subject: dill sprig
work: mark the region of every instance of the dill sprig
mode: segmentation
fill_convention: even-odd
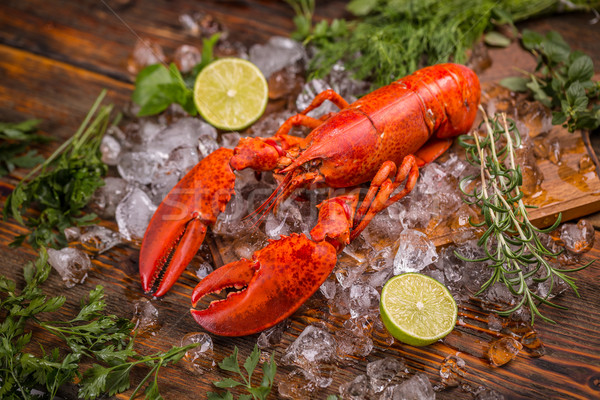
[[[555,0],[353,0],[346,7],[356,18],[350,19],[321,20],[312,25],[315,2],[311,0],[286,0],[295,10],[296,31],[291,36],[311,46],[309,71],[314,78],[324,77],[339,60],[360,80],[368,80],[376,87],[385,85],[422,67],[448,61],[463,63],[467,61],[467,50],[480,39],[484,33],[492,31],[495,27],[513,23],[538,15],[557,11],[590,10],[599,5],[600,1],[576,0],[566,2]],[[485,39],[488,43],[496,45],[511,43],[505,36],[499,41],[500,34],[496,32],[493,40],[487,35]]]
[[[522,307],[526,306],[530,308],[532,325],[536,315],[549,322],[555,322],[540,313],[538,303],[562,309],[566,308],[549,301],[549,296],[557,280],[561,279],[570,286],[579,298],[579,294],[573,279],[565,274],[586,268],[591,262],[580,267],[569,269],[558,269],[553,263],[561,252],[555,253],[545,248],[538,235],[551,232],[560,225],[560,215],[552,226],[545,229],[536,228],[528,219],[527,205],[523,202],[523,193],[520,189],[522,182],[522,171],[515,159],[515,149],[521,145],[521,137],[513,121],[507,119],[504,113],[490,121],[481,107],[487,134],[482,136],[475,129],[471,135],[461,135],[458,140],[461,146],[465,148],[467,161],[472,165],[478,167],[478,172],[461,179],[460,189],[464,195],[466,203],[476,205],[481,209],[484,219],[478,223],[470,221],[471,225],[487,229],[478,241],[478,245],[483,247],[486,256],[476,259],[470,259],[455,253],[461,260],[477,262],[488,262],[493,274],[482,286],[476,295],[480,294],[496,282],[503,282],[512,294],[520,298],[516,306],[510,309],[498,311],[499,315],[508,316]],[[550,289],[545,296],[540,296],[530,285],[544,282],[550,280]]]

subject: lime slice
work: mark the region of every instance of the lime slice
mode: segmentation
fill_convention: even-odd
[[[207,122],[216,127],[225,130],[240,130],[252,124],[262,115],[266,107],[268,99],[268,90],[267,83],[261,71],[252,63],[243,59],[235,58],[223,58],[209,64],[197,76],[194,89],[194,102],[200,114]]]
[[[383,286],[380,303],[381,318],[388,331],[399,341],[415,346],[426,346],[444,337],[452,331],[456,323],[457,315],[457,304],[446,287],[434,279],[418,273],[405,273],[392,278]]]

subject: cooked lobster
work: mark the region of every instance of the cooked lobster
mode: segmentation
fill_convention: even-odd
[[[213,302],[204,310],[190,310],[196,321],[208,331],[224,336],[240,336],[255,333],[277,324],[298,309],[324,282],[335,266],[338,253],[364,230],[373,216],[410,192],[418,179],[419,167],[434,160],[449,148],[454,137],[467,132],[473,124],[480,99],[480,83],[474,72],[459,64],[441,64],[425,68],[370,93],[350,105],[333,90],[321,92],[304,111],[288,119],[271,138],[243,138],[234,150],[221,148],[202,160],[174,187],[157,209],[145,233],[140,254],[140,274],[144,291],[161,297],[170,289],[200,247],[207,230],[224,210],[234,191],[235,171],[250,168],[259,171],[272,171],[281,179],[278,188],[262,210],[277,209],[281,203],[299,189],[318,186],[345,188],[319,205],[318,221],[308,237],[303,234],[294,234],[271,242],[268,246],[255,252],[250,260],[244,259],[222,266],[203,279],[191,294],[193,307],[207,294],[233,287],[243,290],[230,293],[226,299]],[[305,115],[328,99],[341,109],[318,119]],[[313,129],[305,139],[287,134],[296,125]],[[369,189],[363,196],[356,186],[370,181]]]

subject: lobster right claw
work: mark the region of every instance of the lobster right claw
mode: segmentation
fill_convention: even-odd
[[[142,287],[146,293],[153,293],[156,297],[164,296],[183,272],[202,244],[208,226],[214,224],[218,216],[225,208],[234,192],[235,176],[229,164],[233,151],[229,149],[221,148],[209,155],[192,168],[168,194],[156,210],[145,233],[141,247],[139,265]]]
[[[237,292],[232,292],[223,300],[214,301],[204,310],[191,309],[192,315],[201,326],[212,333],[224,336],[242,336],[257,333],[278,323],[292,314],[311,296],[315,293],[330,274],[337,261],[336,249],[326,241],[314,242],[302,234],[293,234],[272,242],[266,247],[255,252],[250,260],[244,259],[222,266],[203,279],[196,287],[192,295],[192,304],[195,308],[203,296],[229,288],[244,289]]]

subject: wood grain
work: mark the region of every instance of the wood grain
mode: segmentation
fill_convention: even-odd
[[[291,9],[282,1],[212,1],[192,2],[180,0],[119,0],[70,2],[66,1],[9,0],[0,3],[0,120],[16,121],[32,117],[44,119],[42,131],[63,140],[74,132],[102,88],[109,89],[109,101],[121,106],[128,102],[132,87],[132,77],[126,70],[128,58],[138,36],[147,37],[163,45],[168,56],[182,43],[199,44],[199,39],[183,31],[177,18],[182,13],[207,12],[219,19],[230,32],[230,37],[247,45],[264,42],[272,35],[288,35],[293,28]],[[546,347],[547,355],[534,359],[524,350],[505,367],[492,368],[484,358],[489,342],[501,335],[488,329],[489,312],[475,298],[460,306],[461,321],[455,330],[441,342],[424,348],[416,348],[398,343],[388,344],[385,331],[373,332],[374,350],[368,357],[339,361],[332,372],[332,385],[315,393],[311,398],[324,398],[329,394],[337,394],[339,386],[365,372],[367,363],[385,357],[403,358],[411,371],[424,371],[435,385],[440,382],[438,368],[444,357],[458,353],[466,362],[465,382],[474,387],[481,385],[499,391],[508,399],[588,399],[600,397],[600,268],[596,264],[576,275],[581,299],[568,292],[556,300],[569,311],[545,308],[544,312],[558,324],[538,323],[535,329]],[[108,311],[127,318],[133,316],[133,302],[142,298],[137,271],[139,248],[137,243],[127,243],[101,255],[93,255],[93,268],[86,283],[66,290],[57,275],[53,273],[43,289],[50,294],[63,293],[68,299],[66,307],[47,319],[65,319],[75,314],[80,299],[99,283],[105,288]],[[201,330],[189,316],[190,294],[198,279],[192,270],[187,270],[168,295],[156,302],[162,326],[153,336],[139,338],[135,347],[145,355],[178,344],[185,334]],[[226,376],[216,369],[200,375],[191,371],[182,364],[162,370],[160,381],[161,392],[166,399],[205,399],[207,391],[215,391],[211,383]],[[598,70],[600,63],[600,41],[597,28],[586,25],[591,15],[580,14],[567,17],[551,17],[527,23],[527,27],[541,31],[558,28],[570,44],[591,54]],[[278,360],[307,324],[318,324],[337,333],[347,316],[328,316],[321,294],[317,294],[292,317],[280,343],[270,349]],[[28,246],[17,249],[8,247],[15,235],[26,231],[10,219],[0,222],[0,273],[23,284],[22,265],[36,258],[36,252]],[[532,61],[511,49],[489,51],[496,63],[482,75],[482,80],[493,81],[513,74],[512,67],[520,62],[532,69]],[[258,335],[240,338],[213,337],[216,361],[220,361],[238,345],[241,358],[250,354]],[[343,1],[325,1],[318,4],[319,17],[338,17],[343,14]],[[558,203],[570,203],[567,208],[576,211],[575,218],[592,211],[589,199],[578,200],[567,196]],[[22,171],[0,180],[0,206],[4,203]],[[472,399],[473,394],[458,388],[438,392],[437,399]],[[600,233],[596,232],[595,246],[582,260],[600,260]],[[53,339],[36,330],[34,340],[47,348],[58,344]],[[573,170],[582,150],[578,142],[572,145],[574,158],[565,159],[566,165]],[[275,382],[281,382],[294,368],[280,364]],[[138,367],[133,374],[134,381],[138,382],[147,370]],[[568,182],[561,193],[569,193],[574,185]],[[205,245],[199,253],[208,257],[209,248]],[[114,221],[103,221],[104,225],[116,229]],[[549,216],[565,208],[548,209]],[[563,180],[558,172],[551,182]],[[63,398],[74,398],[73,393],[65,392]],[[276,389],[270,398],[280,399]],[[130,392],[116,396],[125,400]],[[42,151],[50,151],[55,142]]]

